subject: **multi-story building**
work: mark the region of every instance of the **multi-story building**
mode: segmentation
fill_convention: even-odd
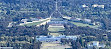
[[[75,40],[80,36],[68,36],[64,35],[54,36],[48,35],[50,36],[38,36],[36,37],[36,41],[47,42],[60,42],[62,38],[63,39],[70,39]]]
[[[92,41],[87,44],[88,49],[93,49],[94,46],[96,49],[98,49],[101,47],[104,48],[105,46],[105,44],[101,43],[98,41]]]

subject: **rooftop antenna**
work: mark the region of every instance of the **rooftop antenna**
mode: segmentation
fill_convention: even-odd
[[[58,11],[58,4],[57,0],[56,1],[55,3],[57,4],[55,4],[56,8],[55,10]],[[55,11],[50,15],[50,19],[51,17]]]
[[[58,4],[57,0],[56,1],[56,11],[58,11]]]
[[[57,11],[59,12],[62,17],[64,15],[61,14],[62,13],[58,11],[58,2],[57,0],[56,1],[55,3],[57,4],[55,4],[56,8],[55,11],[50,15],[50,19],[52,17],[53,13]]]

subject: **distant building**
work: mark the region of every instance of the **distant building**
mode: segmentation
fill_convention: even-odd
[[[104,8],[104,5],[101,5],[95,4],[91,6],[93,7],[97,7]]]
[[[93,49],[94,46],[96,49],[97,49],[106,47],[105,46],[105,44],[101,43],[98,41],[91,41],[93,42],[89,42],[87,45],[88,49]]]
[[[63,25],[67,23],[67,22],[60,18],[54,18],[50,20],[51,21],[47,23],[50,25],[51,24],[63,24]]]
[[[12,27],[13,26],[13,22],[10,22],[8,26],[6,27]]]
[[[81,6],[85,8],[87,7],[88,7],[88,6],[84,4],[84,5]]]
[[[76,22],[88,23],[89,25],[91,23],[91,19],[87,19],[75,18],[73,17],[69,20]]]
[[[64,16],[63,18],[70,20],[71,18],[72,17]]]
[[[8,26],[6,27],[11,27],[16,25],[16,22],[10,22]]]
[[[60,42],[62,38],[66,39],[70,39],[75,40],[79,37],[77,36],[66,36],[66,35],[54,36],[48,35],[50,36],[38,36],[36,37],[36,41],[47,42],[53,42],[57,41]]]
[[[81,18],[77,18],[73,17],[69,20],[76,22],[81,22],[83,20]]]
[[[93,25],[103,25],[99,22],[93,22]]]
[[[13,49],[13,47],[0,47],[0,49]]]
[[[33,21],[38,21],[40,19],[34,18],[30,18],[32,22]]]
[[[64,25],[67,24],[67,20],[66,22],[58,11],[57,11],[53,13],[51,18],[50,21],[51,22],[48,22],[49,27],[48,28],[49,31],[52,32],[58,32],[65,31],[65,29]]]
[[[60,13],[58,9],[58,4],[57,3],[59,2],[56,2],[56,10],[53,12],[52,13],[50,16],[50,22],[48,22],[49,27],[48,28],[49,31],[52,32],[60,32],[65,31],[64,27],[65,29],[64,25],[67,24],[67,21],[65,21],[62,14],[61,15],[61,11]]]
[[[64,28],[64,25],[60,24],[51,24],[51,26],[50,24],[48,28]]]
[[[22,19],[21,22],[25,22],[24,23],[28,21],[28,19]]]
[[[80,21],[81,20],[83,19],[80,18],[75,18]]]
[[[86,23],[90,24],[91,23],[91,19],[83,19],[83,22]]]

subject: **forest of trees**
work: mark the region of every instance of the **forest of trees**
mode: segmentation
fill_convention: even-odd
[[[31,1],[31,0],[30,1],[26,0],[1,0],[1,4],[2,3],[0,6],[4,6],[0,8],[0,10],[3,12],[0,12],[0,17],[1,15],[0,20],[0,24],[1,28],[2,26],[6,26],[10,23],[8,22],[14,22],[12,21],[16,22],[20,23],[19,22],[22,18],[26,18],[35,17],[33,18],[40,17],[45,18],[50,16],[50,14],[54,11],[55,7],[55,5],[54,7],[55,3],[54,0],[46,0],[48,1],[40,0],[35,0]],[[110,9],[111,5],[110,7],[111,2],[110,4],[111,1],[109,0],[104,0],[106,1],[100,0],[89,0],[91,1],[83,0],[85,1],[77,0],[58,0],[59,4],[58,2],[59,10],[63,15],[71,17],[74,17],[87,18],[91,19],[95,21],[98,21],[104,24],[103,30],[104,29],[110,30],[110,24],[109,26],[110,22],[109,22],[111,19],[110,15],[111,10]],[[105,5],[105,6],[104,10],[103,8],[93,8],[92,5],[95,4]],[[83,8],[82,5],[85,4],[90,7],[87,8]],[[27,11],[34,11],[32,12],[25,12]],[[24,12],[19,12],[21,11],[26,11]]]
[[[32,36],[43,35],[47,35],[48,33],[47,27],[46,29],[45,26],[35,27],[37,26],[33,26],[27,27],[29,26],[23,26],[25,27],[21,26],[15,27],[14,26],[10,28],[2,28],[0,31],[0,35],[5,34],[7,36],[26,36],[24,35]]]
[[[65,44],[69,42],[71,42],[73,49],[82,49],[80,48],[86,45],[84,45],[86,43],[90,41],[96,40],[101,41],[103,40],[104,41],[106,40],[111,41],[111,32],[107,32],[107,30],[111,30],[111,24],[110,26],[111,22],[110,23],[111,19],[111,1],[109,0],[83,0],[85,1],[77,0],[58,0],[59,11],[64,15],[66,16],[73,17],[84,18],[88,18],[94,21],[98,21],[102,23],[103,23],[103,27],[101,28],[102,30],[95,29],[87,27],[79,27],[75,26],[71,27],[70,28],[66,26],[66,31],[62,32],[63,33],[66,35],[74,35],[89,36],[93,36],[97,38],[92,38],[88,37],[83,39],[86,39],[86,42],[83,43],[80,41],[82,39],[77,40],[79,41],[66,40],[64,39],[60,41],[63,42]],[[35,18],[40,17],[45,18],[49,17],[52,12],[53,12],[55,8],[54,4],[55,6],[55,0],[46,0],[48,1],[44,0],[0,0],[0,36],[13,36],[11,37],[18,36],[16,37],[25,36],[34,37],[38,35],[46,35],[48,34],[47,25],[43,26],[45,25],[39,27],[33,26],[19,26],[7,27],[10,22],[17,22],[17,24],[19,24],[21,19],[24,18],[28,18],[32,17]],[[23,47],[23,49],[40,49],[40,46],[41,42],[35,42],[32,44],[25,44]],[[95,8],[91,6],[94,4],[106,5],[105,6],[105,8]],[[84,4],[90,7],[87,8],[83,8],[82,5]],[[1,38],[0,38],[0,40],[6,40]],[[106,34],[107,36],[107,37],[103,35]],[[31,12],[26,12],[28,11],[33,11]],[[19,40],[20,40],[20,38],[16,39]],[[24,40],[25,40],[25,38],[21,39]]]

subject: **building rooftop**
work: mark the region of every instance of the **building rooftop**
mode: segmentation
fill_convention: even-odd
[[[0,47],[0,49],[13,49],[13,47]]]
[[[93,48],[91,47],[96,46],[98,48],[102,47],[103,49],[105,46],[106,45],[98,41],[92,41],[88,43],[87,46],[89,48]]]
[[[77,36],[69,36],[63,35],[57,36],[53,36],[49,35],[51,36],[37,36],[36,40],[38,41],[47,42],[52,42],[57,41],[61,41],[62,38],[67,39],[71,39],[75,40],[79,37]]]

